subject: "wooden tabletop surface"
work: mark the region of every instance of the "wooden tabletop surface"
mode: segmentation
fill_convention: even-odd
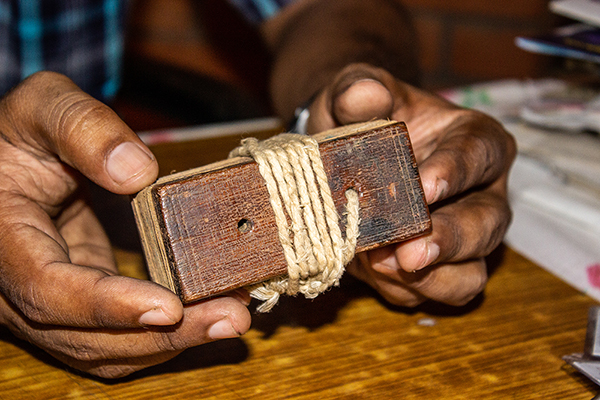
[[[81,375],[56,361],[42,351],[13,337],[6,329],[0,329],[0,399],[259,399],[552,399],[591,399],[599,390],[594,384],[563,361],[562,356],[583,350],[588,308],[596,303],[508,248],[502,246],[489,257],[491,278],[485,292],[465,307],[451,307],[431,303],[412,309],[391,307],[367,286],[347,275],[342,278],[341,285],[314,299],[283,298],[271,313],[254,316],[251,330],[241,338],[225,340],[190,349],[168,362],[116,381],[104,381]],[[117,259],[124,274],[144,278],[143,259],[139,252],[117,250]],[[213,150],[205,157],[188,145],[183,146],[202,161],[222,156]],[[155,148],[161,162],[166,154]]]

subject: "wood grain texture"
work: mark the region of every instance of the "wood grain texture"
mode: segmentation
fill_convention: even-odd
[[[352,399],[461,400],[481,399],[492,400],[520,399],[588,400],[598,393],[599,388],[561,360],[564,355],[582,351],[584,347],[588,308],[598,303],[508,248],[501,248],[488,258],[490,279],[484,293],[466,306],[454,308],[432,303],[413,309],[394,308],[388,305],[364,284],[345,276],[343,285],[310,301],[298,298],[283,298],[270,314],[254,315],[251,330],[241,338],[215,342],[187,350],[171,361],[119,380],[109,382],[88,377],[63,366],[43,351],[14,337],[7,329],[0,328],[0,398],[13,400],[74,399],[179,400],[183,399],[304,400]],[[179,170],[222,159],[230,148],[218,146],[209,151],[212,140],[182,143],[185,152],[164,151],[165,145],[152,147],[160,164]],[[120,273],[140,279],[147,277],[142,254],[115,249]],[[122,227],[121,220],[112,222]]]
[[[215,342],[186,351],[171,361],[117,381],[95,380],[65,368],[41,350],[15,338],[6,330],[0,328],[0,399],[117,399],[140,400],[146,399],[179,400],[183,398],[217,400],[237,399],[252,400],[398,399],[417,400],[445,399],[452,400],[478,399],[495,400],[517,399],[590,400],[599,388],[561,360],[562,355],[583,351],[588,307],[597,303],[509,249],[503,249],[489,258],[492,273],[485,294],[464,307],[456,308],[431,303],[413,310],[389,307],[362,283],[348,278],[341,287],[326,293],[312,301],[296,298],[283,298],[272,313],[253,317],[252,329],[242,338]],[[143,275],[142,255],[120,252],[116,254],[120,268],[136,276]],[[423,325],[424,320],[434,320],[435,326]]]
[[[246,158],[237,158],[216,163],[197,169],[166,177],[139,194],[133,202],[152,278],[177,293],[186,303],[285,274],[287,268],[267,190],[256,163]],[[401,123],[378,122],[359,127],[326,132],[316,136],[320,143],[320,151],[338,213],[343,216],[346,199],[343,193],[350,188],[356,189],[360,197],[360,234],[357,245],[357,253],[416,236],[428,231],[431,224],[406,126]],[[340,218],[340,224],[343,232],[344,219]]]

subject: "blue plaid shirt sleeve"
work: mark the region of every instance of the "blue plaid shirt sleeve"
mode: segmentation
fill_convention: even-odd
[[[119,89],[123,43],[123,24],[128,0],[0,0],[0,96],[31,74],[43,70],[55,71],[67,75],[83,90],[102,101],[109,101]],[[295,0],[229,0],[249,21],[257,23],[273,16],[283,7]]]
[[[296,1],[297,0],[228,0],[233,5],[250,21],[254,23],[259,23],[274,16],[280,9]]]
[[[85,91],[102,100],[108,100],[115,94],[119,86],[120,64],[123,44],[122,29],[126,2],[118,0],[0,0],[0,90],[0,94],[4,93],[23,79],[35,72],[42,70],[56,71],[68,76]]]

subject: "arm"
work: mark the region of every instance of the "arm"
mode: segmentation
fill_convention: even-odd
[[[413,44],[415,40],[405,13],[395,0],[305,0],[263,26],[263,33],[274,54],[272,93],[276,109],[284,119],[290,119],[294,108],[311,98],[308,132],[313,133],[337,126],[377,118],[388,118],[406,122],[418,163],[426,197],[432,212],[433,230],[430,235],[362,254],[347,267],[349,271],[375,288],[389,301],[397,305],[414,306],[429,299],[456,305],[463,305],[484,289],[487,279],[485,257],[501,242],[511,217],[507,199],[507,175],[515,154],[514,140],[496,121],[478,112],[459,108],[433,95],[411,86],[417,75]]]
[[[268,47],[274,55],[271,77],[271,95],[277,112],[286,120],[291,118],[296,107],[303,104],[333,80],[336,75],[346,66],[353,63],[364,63],[387,70],[396,77],[412,84],[416,84],[418,73],[414,28],[402,5],[394,0],[305,0],[300,1],[285,9],[274,18],[265,22],[261,30]]]

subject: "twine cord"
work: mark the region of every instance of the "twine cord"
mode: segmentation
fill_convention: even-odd
[[[279,238],[287,264],[288,274],[248,287],[251,296],[264,302],[257,307],[258,312],[268,312],[275,306],[282,294],[294,295],[300,292],[308,298],[313,298],[334,285],[338,285],[346,266],[353,258],[359,233],[359,201],[357,192],[352,189],[346,190],[346,231],[344,240],[339,225],[339,218],[321,159],[317,141],[308,136],[296,134],[281,134],[263,141],[252,138],[242,140],[241,146],[231,152],[229,157],[242,156],[252,157],[256,162],[267,187],[277,226]]]

